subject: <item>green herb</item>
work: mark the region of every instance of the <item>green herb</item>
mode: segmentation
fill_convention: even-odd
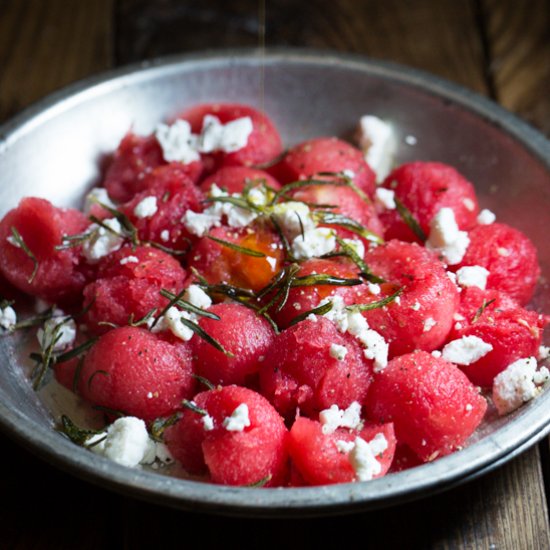
[[[127,237],[129,238],[133,245],[139,245],[140,243],[138,235],[138,230],[128,217],[127,215],[122,212],[103,203],[96,199],[93,200],[107,211],[119,222]],[[96,223],[99,221],[95,216],[90,216],[90,219]],[[103,223],[101,223],[102,227],[109,229],[110,228]]]
[[[149,431],[151,437],[154,441],[159,442],[163,442],[163,435],[165,430],[169,427],[173,425],[181,418],[181,412],[177,412],[168,417],[160,418],[155,419],[151,424]]]
[[[102,412],[106,415],[112,417],[114,416],[120,418],[127,416],[128,416],[128,413],[124,411],[119,410],[110,408],[105,406],[97,405],[93,405],[92,409]]]
[[[333,212],[321,211],[314,211],[313,216],[317,222],[322,224],[333,225],[346,229],[370,241],[381,245],[384,241],[380,236],[369,230],[355,220],[347,216]]]
[[[373,274],[369,267],[366,263],[357,253],[353,246],[347,243],[342,239],[336,235],[336,240],[340,246],[343,250],[346,256],[350,258],[360,270],[360,276],[366,280],[372,283],[385,283],[384,279],[381,278]]]
[[[100,374],[104,376],[109,376],[109,374],[107,371],[103,370],[96,370],[95,372],[91,374],[92,375],[88,378],[87,385],[88,389],[90,389],[92,381],[93,381],[98,374]]]
[[[88,340],[66,352],[59,354],[55,355],[54,359],[56,364],[68,361],[79,356],[92,347],[97,341],[99,337],[95,337]]]
[[[207,310],[200,308],[181,298],[182,293],[176,295],[165,289],[161,289],[160,294],[170,300],[170,307],[176,305],[182,309],[189,312],[199,316],[210,318],[216,320],[220,320],[219,316]],[[185,289],[183,293],[185,293]]]
[[[414,217],[408,208],[403,204],[399,198],[395,197],[394,200],[396,205],[396,209],[398,213],[402,219],[408,226],[418,238],[420,241],[425,242],[427,239],[427,237],[419,223]]]
[[[302,313],[299,315],[293,318],[289,325],[292,326],[306,319],[311,315],[317,315],[321,316],[327,313],[332,310],[333,305],[331,301],[307,311]]]
[[[43,322],[48,320],[53,317],[54,306],[52,306],[44,312],[34,317],[20,321],[13,327],[14,330],[33,327],[43,324]]]
[[[284,306],[288,298],[289,292],[293,281],[300,268],[297,264],[292,264],[285,267],[279,272],[268,286],[269,290],[268,292],[276,291],[276,292],[272,299],[259,310],[260,314],[266,312],[277,304],[277,310],[280,311]],[[264,290],[260,291],[259,296],[265,296]]]
[[[234,354],[226,350],[223,346],[196,323],[181,317],[179,321],[208,343],[229,357],[234,357]]]
[[[240,253],[248,255],[254,257],[265,257],[266,255],[259,251],[239,246],[234,243],[217,238],[211,235],[206,236],[211,240],[215,242]]]
[[[338,277],[330,274],[325,274],[312,274],[300,277],[295,277],[292,281],[290,286],[295,287],[322,286],[328,285],[331,286],[355,286],[363,284],[362,279],[350,279]]]
[[[11,231],[13,238],[17,244],[17,246],[22,249],[25,254],[32,260],[33,264],[33,270],[28,280],[28,283],[31,284],[35,277],[39,268],[39,262],[34,254],[29,248],[24,241],[22,236],[14,226],[11,226]]]
[[[148,325],[150,321],[154,318],[155,313],[157,312],[157,308],[153,308],[144,316],[136,321],[133,320],[134,313],[130,314],[129,320],[128,321],[128,325],[132,327],[139,327],[144,325]]]
[[[346,307],[346,310],[354,312],[361,312],[368,311],[381,308],[396,300],[395,299],[402,294],[403,290],[404,289],[400,288],[394,293],[380,300],[371,302],[366,304],[356,304]]]
[[[485,310],[488,306],[495,302],[496,298],[488,301],[484,299],[482,304],[477,310],[471,322],[472,324],[479,320],[479,319]]]
[[[207,416],[208,414],[206,410],[201,408],[197,406],[195,402],[185,399],[182,401],[182,405],[186,408],[202,416]]]
[[[213,390],[216,386],[213,384],[206,378],[196,374],[192,374],[192,377],[196,379],[198,382],[202,384],[210,390]]]
[[[168,254],[175,256],[181,256],[185,255],[189,251],[189,247],[185,250],[177,250],[166,246],[155,241],[148,241],[147,244],[148,244],[152,247],[160,250]]]
[[[270,473],[263,478],[256,482],[250,483],[252,484],[245,485],[245,487],[256,488],[260,488],[265,486],[272,478],[272,474]]]
[[[90,437],[103,433],[106,430],[98,430],[84,429],[79,427],[66,415],[62,415],[60,421],[59,431],[65,435],[74,443],[80,446],[84,446]]]

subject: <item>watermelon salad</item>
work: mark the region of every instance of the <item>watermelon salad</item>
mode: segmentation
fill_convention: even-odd
[[[58,431],[89,451],[129,467],[178,465],[189,478],[220,484],[251,487],[293,487],[367,481],[460,452],[489,414],[506,415],[540,394],[550,375],[544,363],[550,352],[543,344],[543,331],[550,317],[529,307],[540,272],[536,249],[527,236],[479,205],[473,184],[452,166],[423,160],[395,166],[396,136],[390,123],[368,114],[360,119],[354,143],[323,135],[284,149],[277,128],[267,115],[250,106],[224,103],[193,106],[146,136],[128,132],[114,152],[99,184],[90,190],[81,209],[61,208],[40,197],[26,197],[0,221],[0,326],[5,334],[20,329],[37,331],[31,382],[36,389],[56,382],[105,415],[104,427],[79,426],[67,414],[58,419]],[[18,303],[30,296],[36,300],[37,315],[18,319]]]

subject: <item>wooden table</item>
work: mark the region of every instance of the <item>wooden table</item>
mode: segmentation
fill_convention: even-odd
[[[547,505],[550,460],[547,440],[491,474],[441,495],[388,510],[321,520],[240,520],[175,511],[126,498],[78,480],[45,464],[1,435],[3,472],[0,476],[0,548],[37,549],[163,548],[176,541],[183,546],[195,532],[206,549],[235,540],[235,547],[347,548],[352,546],[389,548],[550,549],[550,530]],[[512,0],[354,0],[293,2],[289,0],[267,0],[267,46],[301,46],[330,48],[402,63],[433,72],[493,99],[550,135],[550,2],[543,0],[516,2]],[[211,48],[258,45],[258,0],[157,0],[0,0],[0,122],[60,86],[105,69],[159,55]]]

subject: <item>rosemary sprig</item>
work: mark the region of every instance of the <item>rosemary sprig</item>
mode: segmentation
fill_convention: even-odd
[[[372,242],[379,244],[383,244],[384,240],[377,234],[371,231],[355,220],[345,215],[333,212],[323,211],[314,211],[313,216],[317,222],[329,225],[335,225],[348,230]]]
[[[334,303],[330,302],[330,301],[317,307],[302,313],[292,319],[288,326],[292,326],[307,319],[311,315],[317,315],[321,316],[327,313],[332,310],[333,304]]]
[[[90,389],[91,385],[91,384],[97,375],[100,374],[103,376],[109,376],[109,372],[100,369],[93,372],[88,379],[87,384],[88,389]]]
[[[269,310],[277,304],[277,311],[280,311],[286,303],[292,283],[300,268],[297,264],[292,264],[285,267],[274,277],[275,285],[271,282],[268,286],[270,292],[273,290],[277,289],[276,293],[270,301],[262,307],[260,308],[259,313],[262,314]],[[259,296],[265,296],[264,290],[260,290]]]
[[[254,488],[260,488],[265,486],[272,479],[272,475],[270,472],[268,475],[256,482],[255,482],[245,485],[245,487]]]
[[[20,321],[15,324],[13,328],[14,330],[28,328],[40,325],[45,321],[49,320],[53,316],[53,312],[56,306],[50,306],[47,310],[40,314],[30,318]]]
[[[52,332],[50,341],[46,347],[39,354],[31,353],[30,355],[31,359],[34,359],[36,363],[32,374],[33,384],[33,388],[35,391],[41,388],[46,372],[54,366],[56,361],[56,357],[54,353],[55,347],[62,336],[61,330],[63,325],[71,318],[69,316],[55,326]]]
[[[199,316],[210,318],[216,320],[220,320],[219,316],[207,310],[198,307],[194,305],[180,297],[179,299],[178,296],[182,296],[185,292],[181,293],[177,295],[165,289],[161,289],[160,294],[164,297],[170,300],[171,307],[175,305],[179,307],[184,310]]]
[[[127,237],[129,238],[133,245],[139,245],[140,241],[138,235],[138,230],[128,217],[127,215],[120,211],[115,208],[109,206],[96,199],[92,199],[99,205],[110,213],[120,224]],[[97,223],[95,216],[90,216],[90,219],[96,223]],[[102,224],[100,224],[104,227],[109,227]]]
[[[179,318],[181,323],[191,330],[201,338],[224,354],[229,357],[234,357],[233,353],[225,349],[221,343],[220,343],[210,335],[198,324],[183,317]]]
[[[147,312],[146,315],[136,321],[135,322],[133,318],[135,314],[131,313],[128,321],[128,325],[132,327],[139,327],[144,325],[148,325],[150,321],[154,317],[156,312],[157,312],[157,308],[153,308]]]
[[[193,412],[202,416],[207,416],[208,414],[206,410],[201,408],[197,406],[195,402],[185,399],[182,402],[182,406],[192,411]]]
[[[481,316],[485,310],[488,306],[495,302],[496,298],[488,301],[484,299],[482,304],[477,310],[471,322],[472,324],[478,321]]]
[[[206,378],[197,374],[192,374],[192,377],[196,379],[199,383],[203,384],[209,390],[213,390],[216,386],[213,384]]]
[[[328,274],[320,273],[322,274],[312,274],[294,278],[291,283],[292,287],[324,286],[326,285],[335,286],[355,286],[363,284],[362,279],[353,279],[343,278]]]
[[[220,239],[211,235],[206,236],[211,240],[221,245],[243,254],[254,257],[262,258],[266,256],[263,252],[240,246],[234,243]]]
[[[60,424],[57,429],[66,436],[74,443],[80,446],[85,446],[86,441],[92,436],[100,434],[105,432],[105,430],[100,430],[84,429],[79,427],[66,415],[61,415]]]
[[[359,269],[360,271],[360,276],[364,279],[370,282],[379,284],[385,282],[385,280],[372,273],[372,272],[367,264],[357,253],[353,246],[350,245],[338,236],[336,236],[336,240],[344,252],[345,255],[348,256]]]
[[[346,310],[353,312],[361,312],[368,311],[381,308],[385,306],[394,301],[397,297],[401,295],[403,291],[403,288],[399,288],[396,292],[382,299],[368,303],[364,304],[354,304],[346,307]]]
[[[281,241],[285,255],[286,261],[294,261],[291,246],[275,216],[272,213],[270,216],[270,220],[277,235]]]
[[[418,238],[420,241],[424,242],[427,240],[427,236],[421,227],[419,223],[414,217],[410,211],[402,202],[398,197],[394,197],[397,212],[403,220]]]
[[[39,263],[36,257],[26,244],[23,238],[17,229],[13,226],[11,226],[11,233],[18,247],[22,249],[25,254],[32,260],[33,264],[33,269],[28,281],[29,285],[33,282],[39,268]]]
[[[163,437],[164,431],[169,427],[173,425],[181,418],[181,412],[177,412],[167,417],[164,417],[155,419],[151,424],[149,430],[150,437],[157,442],[163,442]]]
[[[185,250],[177,250],[159,243],[155,241],[149,241],[145,244],[149,244],[151,247],[156,248],[164,252],[174,256],[183,256],[188,252],[191,245],[190,241],[187,239],[189,242],[189,247]]]
[[[70,360],[74,358],[78,357],[91,348],[97,341],[99,337],[95,337],[88,340],[66,352],[61,353],[54,356],[55,364],[62,363]]]

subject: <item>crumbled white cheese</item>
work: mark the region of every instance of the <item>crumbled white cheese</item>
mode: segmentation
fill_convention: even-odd
[[[391,210],[396,209],[395,196],[395,191],[381,187],[377,187],[375,194],[375,198],[378,203],[386,209]]]
[[[123,232],[120,222],[115,218],[111,218],[102,221],[103,226],[95,224],[90,225],[86,232],[91,235],[82,243],[82,250],[83,254],[88,261],[93,263],[119,249],[124,242]]]
[[[465,266],[458,269],[456,273],[458,284],[463,287],[470,287],[475,286],[486,290],[487,280],[490,273],[485,267],[474,265],[476,266]]]
[[[496,216],[491,210],[487,209],[482,209],[477,218],[477,222],[481,225],[489,225],[495,222],[496,218]]]
[[[203,429],[206,431],[210,431],[214,429],[214,421],[213,417],[208,414],[201,416],[201,420],[203,425]]]
[[[471,198],[467,197],[462,200],[463,204],[468,211],[472,212],[474,211],[476,206],[475,203]]]
[[[500,256],[505,257],[507,257],[511,255],[511,251],[508,249],[503,247],[499,247],[497,248],[497,252]]]
[[[451,208],[443,207],[437,213],[431,221],[429,237],[425,244],[427,248],[435,251],[441,255],[448,265],[453,265],[458,264],[463,259],[470,242],[467,232],[459,230],[455,217],[454,212]]]
[[[190,303],[192,305],[199,308],[207,310],[212,305],[212,301],[209,295],[199,286],[193,284],[188,287],[183,295],[183,299]]]
[[[381,292],[381,288],[379,284],[373,283],[367,283],[367,287],[370,294],[375,295],[379,295]]]
[[[73,318],[64,314],[61,310],[54,310],[54,316],[44,322],[43,327],[38,329],[37,333],[37,337],[42,349],[45,350],[52,346],[52,350],[56,352],[64,350],[71,346],[74,342],[76,337],[76,324]]]
[[[357,337],[365,347],[364,354],[367,359],[373,360],[373,369],[375,373],[382,371],[387,365],[388,361],[389,345],[381,334],[374,330],[370,329],[359,334]]]
[[[304,203],[296,201],[285,202],[277,203],[273,208],[273,215],[285,236],[291,241],[299,235],[301,235],[302,231],[306,232],[315,228],[315,224],[312,217],[309,207]]]
[[[20,243],[13,235],[10,235],[6,237],[6,240],[8,243],[16,248],[21,248],[21,244]]]
[[[155,458],[159,460],[162,464],[169,464],[174,462],[175,460],[170,451],[167,445],[161,442],[156,442],[155,449]]]
[[[152,330],[155,333],[164,330],[169,330],[178,338],[184,341],[189,341],[195,333],[181,321],[183,319],[192,321],[196,316],[185,311],[180,311],[175,306],[171,306],[166,312],[156,323]]]
[[[411,307],[411,309],[415,311],[419,311],[421,309],[421,305],[419,301],[417,299],[414,304]]]
[[[365,247],[363,242],[361,240],[357,239],[343,239],[343,243],[344,242],[353,249],[358,256],[362,259],[364,258],[365,251]]]
[[[291,248],[293,256],[298,260],[318,257],[331,252],[336,248],[336,241],[335,234],[332,229],[324,227],[318,227],[309,230],[299,235],[292,241]]]
[[[169,230],[165,229],[166,230],[162,230],[160,234],[160,239],[164,242],[168,242],[170,238],[170,234]]]
[[[0,328],[6,330],[10,330],[16,325],[17,321],[17,316],[15,310],[11,306],[7,305],[6,307],[0,309]]]
[[[156,454],[156,447],[154,442],[150,438],[145,425],[144,421],[135,417],[122,417],[114,421],[108,428],[106,434],[98,434],[87,440],[87,446],[94,452],[104,456],[123,466],[131,467],[135,467],[141,464],[150,464],[155,460]],[[97,442],[104,438],[100,443]]]
[[[423,321],[423,332],[428,332],[438,323],[433,318],[429,317]]]
[[[376,174],[378,181],[382,181],[390,172],[396,151],[396,141],[394,135],[393,127],[388,123],[375,116],[369,115],[365,115],[360,118],[358,133],[358,142],[359,146],[364,153],[366,161]]]
[[[151,217],[158,212],[157,198],[154,196],[147,196],[140,201],[134,208],[134,214],[137,218],[142,219]]]
[[[447,361],[460,365],[469,365],[479,360],[493,350],[493,346],[473,334],[468,336],[464,336],[459,339],[451,341],[445,345],[442,351],[442,357]]]
[[[432,356],[436,358],[438,358],[442,357],[442,352],[438,350],[433,350],[431,353]]]
[[[237,228],[246,227],[253,221],[257,218],[257,214],[251,210],[244,209],[238,206],[230,205],[233,207],[227,210],[227,223],[230,227]]]
[[[139,258],[135,256],[131,255],[126,257],[125,257],[120,260],[120,265],[125,265],[129,263],[139,263]]]
[[[219,215],[205,211],[201,213],[194,212],[191,210],[187,210],[184,214],[181,220],[188,232],[196,236],[201,237],[205,236],[210,230],[213,227],[221,225],[221,219]]]
[[[229,417],[224,418],[222,424],[225,429],[229,431],[243,431],[245,427],[249,427],[251,424],[249,416],[249,411],[248,407],[246,403],[242,403],[236,407]]]
[[[539,347],[538,354],[538,359],[540,360],[544,360],[548,359],[549,356],[550,358],[550,347],[542,345]]]
[[[542,391],[542,387],[550,378],[550,373],[546,367],[542,367],[537,371],[537,360],[533,357],[516,360],[494,378],[492,397],[499,414],[504,415],[516,409],[526,402],[534,398]]]
[[[164,159],[168,162],[181,162],[186,164],[200,160],[200,155],[197,149],[198,141],[198,137],[192,133],[190,123],[184,120],[176,120],[172,125],[160,124],[156,128],[155,136],[162,149]]]
[[[348,453],[348,457],[351,464],[359,481],[368,481],[381,472],[381,463],[375,458],[382,454],[388,447],[388,442],[382,433],[378,433],[371,442],[367,442],[363,439],[359,437],[355,438],[352,449],[349,445],[340,446],[342,450],[349,449]]]
[[[404,140],[407,145],[412,146],[416,145],[418,141],[416,137],[413,135],[408,135],[406,136],[405,136]]]
[[[116,208],[116,206],[111,200],[106,189],[97,187],[91,190],[86,196],[83,210],[86,214],[90,213],[91,208],[95,204],[100,203],[110,208]]]
[[[242,117],[222,124],[218,117],[211,115],[206,115],[203,120],[203,125],[200,137],[198,139],[198,150],[203,153],[210,153],[216,151],[222,151],[228,153],[236,152],[246,146],[250,135],[253,130],[253,124],[250,117]]]
[[[338,361],[342,361],[344,360],[346,356],[348,351],[346,347],[338,344],[332,343],[330,347],[329,353],[331,357],[338,360]]]
[[[328,409],[322,410],[319,414],[319,420],[322,426],[322,433],[327,434],[334,433],[338,428],[361,429],[362,425],[361,414],[361,406],[358,402],[354,401],[345,409],[341,409],[335,404]]]

